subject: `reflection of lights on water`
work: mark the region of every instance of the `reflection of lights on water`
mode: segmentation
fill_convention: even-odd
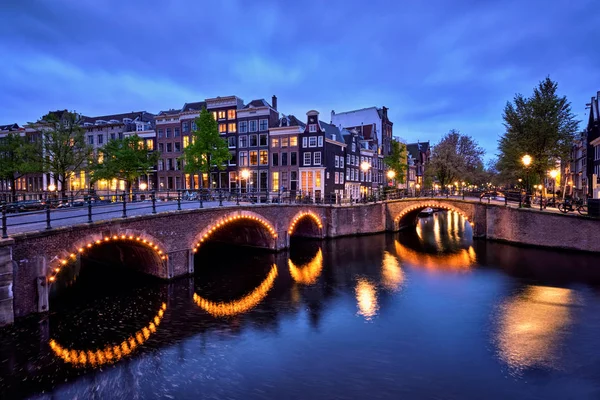
[[[382,284],[385,288],[389,290],[394,291],[398,290],[400,286],[404,280],[404,274],[400,266],[398,259],[385,250],[382,263]]]
[[[443,243],[441,237],[441,231],[439,219],[439,216],[436,214],[434,217],[434,223],[433,227],[434,239],[436,244],[439,248],[443,248]]]
[[[395,245],[396,252],[400,260],[411,264],[418,267],[423,267],[432,270],[445,270],[468,271],[476,260],[476,255],[472,245],[468,249],[462,249],[455,253],[441,254],[434,254],[422,253],[408,248],[396,240]]]
[[[496,339],[500,358],[510,366],[517,369],[538,366],[557,368],[560,344],[571,322],[570,306],[573,302],[573,294],[570,289],[536,286],[530,286],[524,292],[505,302],[500,309],[499,326]]]
[[[237,300],[225,303],[221,302],[213,302],[203,298],[195,293],[193,295],[193,301],[201,308],[210,314],[215,317],[221,317],[232,316],[246,312],[254,307],[262,301],[272,287],[277,274],[277,268],[275,264],[273,264],[272,268],[263,282],[249,294]]]
[[[163,302],[157,314],[147,326],[139,330],[132,336],[125,340],[119,345],[111,346],[107,346],[102,349],[92,350],[80,350],[64,348],[53,339],[49,343],[50,347],[54,354],[61,358],[66,362],[78,366],[90,366],[94,367],[112,363],[117,361],[133,352],[135,348],[143,344],[157,329],[164,315],[167,305]]]
[[[320,248],[317,253],[313,259],[309,262],[301,266],[297,266],[288,258],[288,264],[291,276],[298,283],[306,285],[311,285],[316,283],[317,279],[320,275],[323,267],[323,260],[322,251]]]
[[[364,278],[359,278],[355,289],[355,293],[357,302],[358,310],[358,314],[363,316],[367,320],[371,320],[377,313],[378,308],[377,297],[377,293],[375,285]]]

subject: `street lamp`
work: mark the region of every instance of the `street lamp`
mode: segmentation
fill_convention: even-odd
[[[367,182],[367,174],[371,166],[368,162],[364,161],[360,164],[360,167],[364,174],[364,182]],[[365,203],[368,189],[366,188],[365,187],[364,197]]]
[[[550,171],[550,175],[553,180],[553,184],[552,188],[553,194],[553,204],[555,204],[555,187],[556,179],[558,175],[559,172],[555,169]]]
[[[147,188],[148,187],[146,183],[144,182],[142,182],[139,186],[141,191],[145,191]]]
[[[526,171],[526,205],[530,205],[530,198],[529,200],[527,196],[529,193],[529,167],[532,161],[532,157],[530,155],[526,154],[520,159],[525,167]]]
[[[246,186],[248,186],[248,179],[250,175],[250,173],[248,169],[243,169],[241,172],[241,176],[245,181],[246,179]],[[248,187],[246,189],[248,192]]]
[[[417,196],[419,196],[420,192],[420,185],[418,182],[415,186],[415,187],[417,191]]]

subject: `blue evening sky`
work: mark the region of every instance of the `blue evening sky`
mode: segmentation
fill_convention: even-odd
[[[368,1],[346,0],[309,1],[221,0],[215,1],[143,0],[3,0],[0,6],[0,54],[0,124],[32,122],[50,110],[69,108],[89,116],[143,110],[155,112],[211,97],[235,94],[246,101],[278,95],[280,112],[305,118],[306,110],[317,109],[326,122],[331,110],[341,111],[378,105],[389,107],[395,135],[410,141],[435,141],[452,128],[474,137],[488,151],[487,159],[495,154],[498,135],[503,132],[501,115],[504,104],[518,92],[525,94],[548,75],[559,83],[560,94],[566,94],[580,119],[586,120],[585,104],[600,88],[600,5],[597,0],[492,0]]]

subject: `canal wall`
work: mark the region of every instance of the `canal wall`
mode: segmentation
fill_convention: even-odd
[[[1,326],[13,323],[14,319],[13,296],[13,273],[14,263],[12,257],[12,247],[14,243],[14,239],[2,239],[0,242],[0,326]]]

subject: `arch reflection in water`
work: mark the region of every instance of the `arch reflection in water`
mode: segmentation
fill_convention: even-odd
[[[152,334],[156,332],[157,328],[160,324],[167,307],[166,303],[163,302],[158,312],[148,325],[139,330],[133,335],[126,340],[122,341],[120,345],[106,346],[102,349],[90,350],[79,350],[66,348],[62,346],[53,339],[49,341],[50,348],[55,355],[63,359],[64,362],[80,367],[90,366],[97,367],[119,361],[122,358],[127,356],[139,346],[146,342]]]
[[[277,267],[274,263],[267,276],[260,285],[247,295],[237,300],[229,302],[214,302],[204,298],[195,293],[193,295],[193,300],[195,304],[210,314],[215,317],[223,317],[234,316],[248,311],[260,303],[271,289],[277,276]]]
[[[357,283],[355,289],[355,294],[357,302],[358,314],[364,317],[368,322],[377,314],[379,307],[377,297],[377,290],[374,284],[365,278],[361,277],[357,279]]]
[[[322,250],[319,248],[316,255],[312,260],[305,264],[297,266],[292,262],[291,257],[288,261],[289,270],[291,275],[295,282],[305,285],[310,285],[315,284],[322,271],[323,265],[323,259]]]
[[[395,239],[395,247],[397,256],[403,261],[408,263],[414,266],[421,267],[434,271],[448,270],[455,271],[469,271],[476,261],[476,255],[472,245],[467,249],[461,249],[453,253],[439,253],[433,254],[412,250]]]
[[[382,285],[387,289],[391,291],[396,291],[400,289],[400,287],[404,280],[404,273],[401,268],[398,259],[393,255],[385,250],[382,263]]]
[[[452,211],[439,211],[431,216],[424,218],[420,218],[416,228],[416,232],[419,239],[425,246],[433,248],[437,251],[446,251],[467,246],[472,241],[472,229],[466,218],[458,212]]]
[[[574,301],[574,295],[570,289],[536,286],[529,286],[526,290],[503,304],[500,308],[496,341],[500,358],[511,367],[517,370],[538,366],[549,368],[553,368],[560,363],[559,349],[571,323],[571,307]]]

